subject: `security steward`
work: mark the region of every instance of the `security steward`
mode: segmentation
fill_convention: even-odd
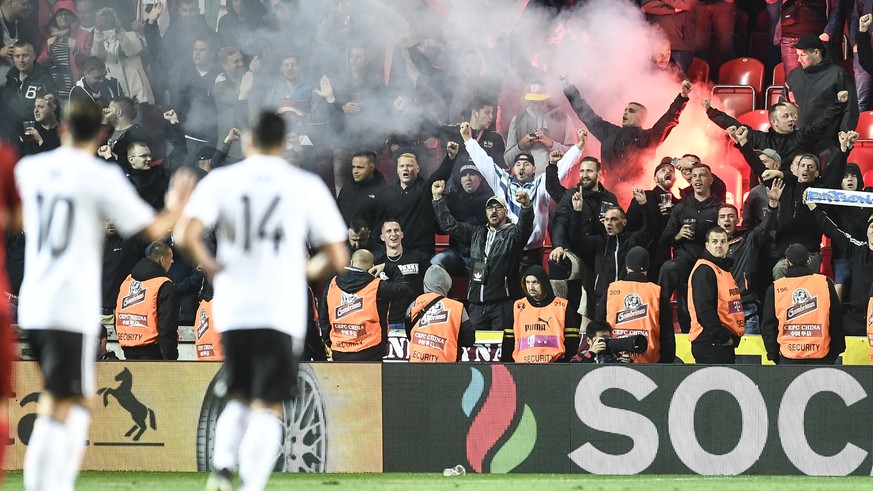
[[[842,322],[841,305],[833,283],[830,279],[809,269],[810,254],[807,248],[800,244],[791,244],[784,254],[788,265],[786,276],[776,280],[766,291],[761,332],[768,358],[778,364],[797,364],[832,365],[846,348]]]
[[[452,283],[450,275],[440,266],[432,265],[426,270],[423,281],[424,293],[416,298],[408,308],[406,316],[407,336],[409,340],[409,362],[455,362],[461,360],[459,346],[470,347],[475,343],[475,332],[462,302],[447,298]]]
[[[179,305],[175,287],[166,274],[173,262],[173,251],[165,242],[155,241],[146,248],[146,257],[139,261],[121,285],[116,307],[116,333],[126,359],[131,360],[178,360],[178,331]]]
[[[637,335],[644,335],[648,341],[648,348],[643,354],[631,354],[633,363],[672,363],[675,358],[675,342],[669,297],[662,298],[660,286],[648,281],[649,251],[640,246],[629,249],[625,259],[625,273],[624,278],[609,285],[606,297],[606,321],[613,325],[612,336],[616,338]]]
[[[213,323],[212,310],[213,289],[211,284],[208,280],[204,280],[200,295],[201,299],[196,313],[194,331],[196,360],[201,361],[221,361],[224,359],[221,341],[221,334],[216,329]]]
[[[522,287],[526,297],[515,302],[513,308],[513,330],[504,333],[501,361],[514,361],[518,363],[551,363],[559,361],[567,351],[565,341],[568,336],[567,319],[567,300],[554,294],[547,274],[541,265],[533,265],[526,270],[522,278]],[[579,337],[579,330],[575,327],[575,337]],[[514,347],[509,359],[510,347]]]
[[[709,229],[706,234],[703,254],[692,270],[689,283],[689,308],[691,319],[691,326],[688,338],[691,343],[692,353],[697,364],[735,364],[735,350],[745,330],[745,318],[739,289],[730,273],[731,260],[726,257],[729,249],[727,233],[720,227],[716,226]]]
[[[344,272],[330,281],[319,308],[319,320],[321,324],[322,338],[327,346],[332,350],[333,361],[381,361],[386,354],[387,340],[387,310],[391,301],[400,301],[413,293],[399,270],[395,270],[393,277],[389,278],[383,273],[379,276],[373,276],[369,271],[373,266],[373,254],[369,251],[363,249],[355,251],[351,258],[351,265],[346,267]]]

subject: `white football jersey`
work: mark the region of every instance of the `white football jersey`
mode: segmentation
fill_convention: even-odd
[[[299,169],[279,157],[256,155],[236,164],[211,171],[197,186],[183,214],[201,220],[207,228],[217,225],[218,259],[223,268],[214,279],[214,292],[213,312],[217,329],[221,331],[229,330],[270,328],[298,337],[305,337],[308,302],[305,273],[307,259],[307,242],[314,248],[347,240],[346,227],[330,192],[318,176]]]
[[[101,286],[103,251],[107,220],[112,222],[121,235],[130,236],[145,228],[153,220],[154,212],[139,196],[116,164],[103,161],[79,149],[63,146],[57,149],[22,159],[15,168],[15,177],[22,203],[25,238],[25,271],[20,293],[19,322],[24,329],[55,329],[93,335],[98,334],[101,317]]]

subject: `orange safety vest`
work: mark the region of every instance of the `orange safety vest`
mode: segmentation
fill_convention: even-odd
[[[693,289],[690,279],[698,268],[702,265],[706,265],[712,268],[716,275],[717,283],[717,311],[721,324],[725,327],[735,336],[742,336],[745,331],[745,318],[739,289],[730,272],[723,270],[710,260],[699,259],[692,270],[688,287],[688,306],[691,318],[691,326],[688,338],[692,343],[703,332],[703,328],[697,319],[696,310],[693,300]]]
[[[513,360],[518,363],[551,363],[556,361],[565,353],[564,338],[564,327],[567,304],[567,300],[557,296],[550,304],[543,307],[534,307],[526,297],[514,302],[514,320],[515,348],[513,352]]]
[[[660,359],[660,329],[659,320],[661,287],[652,283],[621,280],[611,283],[608,288],[606,307],[607,320],[613,327],[612,337],[616,338],[637,335],[642,335],[646,337],[648,342],[648,349],[643,354],[632,354],[633,363],[657,363]]]
[[[778,327],[777,341],[780,347],[780,356],[790,359],[820,359],[828,354],[830,347],[829,320],[830,306],[830,296],[827,278],[819,273],[800,277],[784,277],[774,281],[774,304]]]
[[[214,327],[212,323],[212,300],[201,300],[196,317],[198,321],[195,327],[195,350],[198,361],[220,361],[224,360],[220,334]]]
[[[120,288],[116,308],[116,320],[115,324],[118,341],[122,348],[148,346],[156,344],[158,340],[158,313],[157,300],[160,287],[165,283],[171,281],[166,277],[159,277],[139,282],[128,275]]]
[[[428,309],[419,319],[410,331],[409,354],[409,362],[456,362],[458,358],[458,337],[464,308],[462,303],[448,298],[443,298]],[[409,317],[414,318],[425,306],[440,295],[433,293],[426,293],[421,295],[413,302]]]
[[[377,305],[377,295],[380,279],[376,278],[359,291],[352,293],[344,292],[336,283],[336,277],[330,283],[327,299],[328,315],[331,327],[330,336],[332,350],[342,352],[357,352],[380,345],[382,339],[382,333]]]

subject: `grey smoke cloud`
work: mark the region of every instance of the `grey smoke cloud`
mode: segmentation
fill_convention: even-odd
[[[663,34],[648,24],[639,8],[629,0],[590,0],[577,8],[555,15],[555,11],[521,0],[364,0],[356,1],[302,1],[297,4],[292,25],[315,41],[303,43],[304,79],[316,87],[322,74],[337,80],[347,69],[347,47],[360,42],[369,46],[370,74],[383,80],[386,60],[390,60],[392,82],[386,90],[386,113],[369,127],[374,134],[417,130],[420,120],[396,117],[391,103],[397,93],[408,93],[409,81],[400,82],[407,75],[401,56],[385,54],[385,48],[414,43],[420,52],[415,58],[419,66],[423,78],[445,93],[455,82],[463,52],[472,50],[480,54],[484,64],[482,80],[493,79],[503,83],[500,99],[502,109],[497,128],[505,131],[512,116],[524,108],[523,96],[530,81],[539,79],[546,83],[555,103],[561,104],[578,127],[582,126],[565,102],[557,78],[565,72],[597,112],[606,120],[620,124],[622,111],[629,101],[641,102],[648,108],[648,128],[667,108],[679,90],[680,80],[652,63],[653,53],[664,44]],[[718,131],[710,126],[699,101],[709,95],[707,87],[696,86],[679,124],[654,157],[646,176],[662,156],[695,153],[711,164],[728,150]],[[261,84],[270,85],[281,77],[272,69],[261,74]],[[586,154],[599,155],[598,143],[591,137]],[[458,123],[446,114],[438,115],[441,122]],[[273,55],[285,46],[265,47]]]

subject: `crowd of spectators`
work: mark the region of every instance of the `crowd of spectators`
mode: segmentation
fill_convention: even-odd
[[[470,283],[463,298],[475,329],[509,329],[512,302],[526,296],[520,277],[533,265],[545,266],[556,296],[568,298],[567,322],[583,330],[589,320],[605,321],[607,286],[625,276],[624,256],[636,245],[649,250],[647,278],[677,298],[677,324],[684,333],[691,329],[687,291],[691,272],[704,250],[709,230],[718,226],[728,235],[730,272],[740,289],[747,333],[757,333],[766,289],[789,269],[784,253],[791,244],[801,244],[810,252],[810,269],[820,268],[822,234],[833,238],[836,292],[848,306],[845,332],[862,335],[873,270],[869,257],[867,213],[832,206],[810,211],[802,200],[808,187],[862,190],[863,169],[847,160],[855,140],[859,111],[869,110],[870,24],[868,1],[856,0],[854,9],[841,8],[836,0],[802,2],[792,18],[779,12],[780,1],[767,0],[769,63],[784,61],[789,99],[769,106],[769,131],[752,130],[704,99],[702,112],[722,129],[749,165],[740,169],[751,184],[747,199],[726,203],[725,184],[713,170],[727,162],[703,162],[694,154],[654,157],[687,108],[692,87],[685,76],[695,55],[709,61],[713,82],[719,65],[739,54],[734,39],[737,4],[732,0],[645,0],[636,2],[649,23],[669,42],[669,57],[653,49],[652,68],[665,67],[675,75],[675,98],[658,120],[648,121],[645,105],[629,101],[620,121],[597,115],[571,78],[531,67],[520,59],[512,81],[488,69],[502,46],[471,46],[428,34],[417,36],[411,12],[418,9],[437,16],[439,2],[327,2],[320,10],[299,0],[0,0],[3,39],[0,53],[0,137],[26,156],[59,147],[59,113],[68,101],[93,100],[103,105],[106,140],[97,155],[121,168],[145,200],[160,210],[172,171],[189,166],[201,174],[243,158],[241,135],[250,114],[269,107],[288,122],[285,157],[289,162],[319,174],[336,193],[352,252],[363,250],[340,286],[373,273],[402,282],[411,269],[390,269],[404,254],[422,279],[429,262]],[[113,316],[121,283],[143,258],[146,245],[137,239],[121,240],[108,222],[104,266],[104,316]],[[193,325],[204,280],[196,267],[177,254],[165,273],[175,287],[181,325]],[[22,278],[24,236],[6,235],[7,260],[13,299]],[[843,24],[849,23],[849,51],[856,51],[854,77],[834,62]],[[407,304],[424,292],[421,278],[394,293]],[[407,35],[387,44],[377,32],[393,24],[404,25]],[[401,327],[407,306],[392,305],[383,326]],[[559,16],[579,2],[538,2]],[[654,186],[629,193],[625,186],[650,179]],[[751,13],[763,12],[764,1],[739,4]],[[597,138],[600,153],[586,152],[587,141]],[[679,174],[690,186],[678,190]],[[450,236],[448,245],[438,242],[441,233]]]

